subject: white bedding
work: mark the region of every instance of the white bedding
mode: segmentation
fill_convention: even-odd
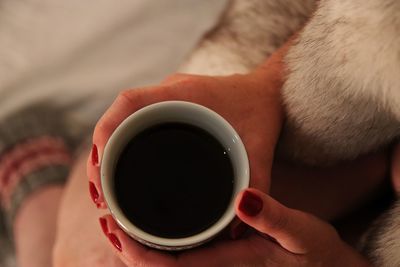
[[[0,4],[0,118],[20,107],[37,100],[48,99],[52,102],[68,107],[80,100],[84,102],[72,110],[84,120],[95,120],[112,100],[119,90],[158,82],[166,75],[174,71],[203,34],[215,24],[224,8],[228,0],[176,0],[160,1],[152,0],[118,1],[104,0],[2,0]]]

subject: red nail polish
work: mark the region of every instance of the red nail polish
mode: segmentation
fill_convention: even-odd
[[[107,236],[110,241],[114,246],[117,249],[121,252],[122,252],[122,247],[120,242],[116,235],[112,234],[114,233],[110,233],[108,234],[107,235]]]
[[[250,191],[245,191],[242,196],[238,209],[246,215],[252,217],[253,217],[259,214],[263,207],[263,203],[261,198],[255,194]]]
[[[235,240],[241,237],[248,229],[248,225],[242,222],[240,222],[237,226],[232,229],[231,236],[232,239]]]
[[[107,220],[105,218],[101,217],[100,219],[99,217],[99,220],[102,230],[104,234],[108,235],[108,231]]]
[[[98,206],[97,203],[98,205],[99,194],[94,183],[93,182],[89,182],[89,191],[92,199],[94,203]]]
[[[99,161],[98,154],[98,150],[96,145],[94,143],[92,147],[91,160],[92,158],[92,163],[94,166],[98,166]]]

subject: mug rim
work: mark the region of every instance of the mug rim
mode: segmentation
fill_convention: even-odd
[[[214,111],[201,105],[190,102],[182,101],[165,101],[152,104],[144,107],[133,113],[122,122],[111,135],[104,149],[103,155],[100,166],[101,180],[101,185],[103,189],[104,198],[111,213],[119,226],[129,235],[140,242],[150,246],[162,249],[174,250],[190,248],[201,244],[212,238],[228,226],[235,216],[234,204],[235,198],[238,192],[249,186],[250,172],[247,153],[243,143],[236,131],[225,119]],[[112,183],[115,165],[120,155],[109,154],[113,146],[118,146],[117,143],[124,135],[128,127],[144,117],[148,113],[155,112],[161,110],[167,110],[172,108],[179,108],[183,110],[200,113],[212,120],[222,129],[228,132],[233,142],[238,152],[240,159],[240,174],[234,174],[234,185],[239,188],[233,191],[232,198],[224,212],[218,220],[208,228],[194,235],[181,238],[167,238],[153,235],[141,229],[128,219],[120,208],[114,194],[112,187]],[[125,138],[131,140],[138,132],[137,133]],[[222,141],[214,135],[220,143]],[[207,130],[200,126],[193,124],[198,127]],[[144,127],[148,128],[155,124]],[[119,145],[123,148],[126,145]]]

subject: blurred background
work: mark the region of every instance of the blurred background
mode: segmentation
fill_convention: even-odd
[[[103,110],[120,90],[145,85],[157,83],[166,75],[174,71],[204,33],[214,26],[226,4],[227,0],[172,0],[164,1],[148,0],[120,1],[100,0],[71,0],[67,1],[55,0],[2,0],[0,6],[0,118],[28,103],[45,99],[63,106],[73,105],[82,100],[86,105],[78,105],[80,116],[96,116],[98,110]]]
[[[166,1],[148,0],[120,0],[116,1],[104,0],[1,0],[0,5],[0,123],[5,118],[12,121],[15,112],[38,103],[52,104],[84,125],[93,125],[112,101],[120,90],[158,83],[167,75],[174,72],[204,34],[217,23],[228,1],[224,0],[170,0]],[[0,215],[0,267],[15,266],[11,246],[5,235],[5,228]],[[8,130],[4,123],[0,125],[1,134]],[[6,146],[0,142],[0,150]]]

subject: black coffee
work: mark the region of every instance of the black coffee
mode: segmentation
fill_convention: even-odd
[[[223,214],[232,198],[233,188],[233,168],[227,152],[223,146],[209,133],[197,127],[180,123],[165,123],[147,129],[135,136],[127,145],[118,160],[115,178],[115,190],[118,203],[126,216],[137,226],[146,232],[160,237],[171,238],[182,238],[196,234],[206,229],[217,221]]]

